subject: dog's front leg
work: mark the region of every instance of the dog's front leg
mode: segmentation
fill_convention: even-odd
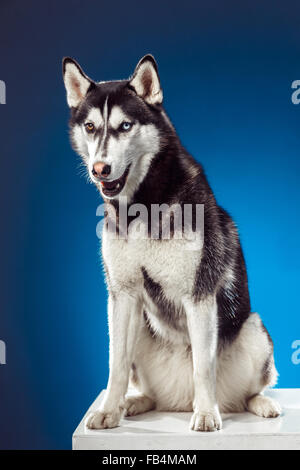
[[[193,366],[194,391],[193,414],[190,425],[191,429],[197,431],[213,431],[221,429],[222,423],[216,399],[216,365],[217,343],[217,308],[215,296],[209,296],[204,300],[196,303],[189,299],[185,301],[186,315],[192,350]]]
[[[104,399],[99,410],[89,416],[86,422],[87,427],[94,429],[110,428],[118,426],[124,410],[124,400],[128,386],[130,370],[133,360],[134,348],[142,321],[141,302],[134,294],[124,293],[119,293],[115,296],[110,295],[108,306],[110,345],[110,356],[109,363],[110,367],[108,384]]]

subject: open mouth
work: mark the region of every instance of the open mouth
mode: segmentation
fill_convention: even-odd
[[[123,188],[126,182],[129,172],[130,168],[130,164],[126,169],[122,176],[120,178],[113,181],[101,181],[102,188],[102,192],[105,196],[110,197],[111,197],[115,196],[119,194]]]

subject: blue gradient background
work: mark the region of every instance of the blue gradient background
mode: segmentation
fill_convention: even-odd
[[[71,150],[68,139],[68,111],[61,74],[61,59],[65,54],[76,58],[90,77],[100,80],[125,78],[131,74],[138,59],[150,51],[158,61],[167,109],[187,149],[204,164],[210,182],[220,203],[232,213],[239,227],[248,267],[253,310],[259,311],[274,340],[280,387],[300,387],[300,368],[291,362],[291,343],[300,337],[299,301],[299,274],[300,270],[299,233],[300,108],[291,103],[291,82],[300,78],[300,53],[299,2],[226,1],[140,2],[65,1],[61,2],[1,1],[0,53],[1,59],[0,78],[7,84],[7,105],[0,105],[1,135],[1,303],[0,338],[7,343],[7,365],[0,367],[0,448],[71,448],[71,434],[87,407],[106,383],[108,372],[108,342],[106,312],[106,296],[98,250],[96,207],[101,201],[95,189],[79,176],[79,160]]]

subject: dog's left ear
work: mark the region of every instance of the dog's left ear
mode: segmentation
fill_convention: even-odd
[[[139,62],[129,83],[130,86],[134,89],[138,96],[145,100],[148,104],[152,105],[161,104],[163,100],[163,95],[160,83],[158,72],[158,68],[155,60],[152,55],[148,54],[142,58]]]

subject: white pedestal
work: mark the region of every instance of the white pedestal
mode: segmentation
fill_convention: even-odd
[[[236,449],[253,450],[258,449],[281,450],[300,450],[300,389],[276,389],[265,393],[280,402],[283,409],[283,415],[275,419],[266,419],[255,416],[249,413],[231,414],[223,415],[223,430],[212,433],[201,433],[188,430],[191,413],[162,412],[152,411],[134,417],[124,418],[118,428],[102,430],[89,430],[85,428],[84,421],[87,414],[98,408],[103,396],[103,390],[91,406],[79,425],[73,435],[73,450],[134,450],[138,449],[147,450],[224,450]]]

